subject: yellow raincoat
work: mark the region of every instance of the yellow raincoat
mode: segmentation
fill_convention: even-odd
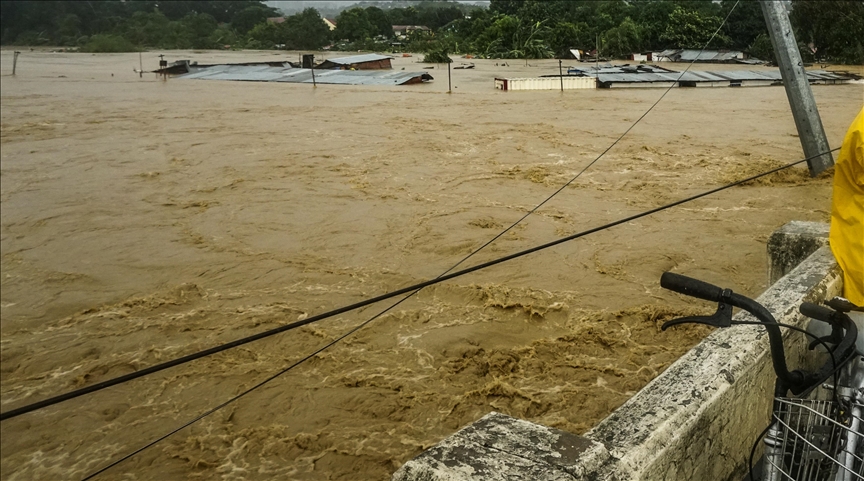
[[[864,108],[862,108],[847,132],[835,165],[830,232],[829,238],[832,251],[843,272],[844,280],[844,296],[857,306],[864,306]]]

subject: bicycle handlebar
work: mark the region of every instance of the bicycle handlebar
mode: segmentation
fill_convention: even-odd
[[[832,319],[834,312],[832,309],[807,302],[803,302],[799,308],[799,312],[807,317],[825,322],[833,325]]]
[[[715,302],[719,302],[722,294],[723,289],[703,281],[682,275],[669,272],[664,272],[661,277],[660,282],[661,287],[683,294],[701,299]]]
[[[756,317],[765,327],[768,334],[773,366],[777,377],[795,394],[803,392],[811,386],[827,379],[836,368],[830,359],[821,367],[813,373],[806,373],[799,370],[789,372],[786,362],[782,336],[778,323],[771,313],[763,306],[754,300],[733,292],[693,278],[665,271],[661,277],[661,287],[696,298],[721,303],[726,302],[731,305],[743,309]],[[807,308],[802,306],[802,314],[819,319],[831,319],[825,322],[839,321],[846,334],[833,351],[842,353],[840,359],[846,359],[854,348],[857,335],[857,328],[848,316],[842,315],[835,316],[831,310],[810,304]],[[817,316],[809,316],[810,312]]]

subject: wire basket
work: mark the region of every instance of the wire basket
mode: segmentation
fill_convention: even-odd
[[[839,405],[835,401],[791,398],[776,398],[777,405],[774,416],[775,423],[765,443],[779,448],[772,457],[765,454],[769,468],[779,480],[810,481],[864,480],[864,436],[862,432],[864,425],[861,418],[864,405],[842,400]]]

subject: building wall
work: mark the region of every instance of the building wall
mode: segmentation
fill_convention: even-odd
[[[562,80],[558,77],[544,77],[538,78],[495,79],[495,83],[496,89],[505,90],[557,90],[561,89]],[[563,87],[565,90],[578,89],[592,89],[596,87],[596,80],[592,77],[565,77],[563,79]]]
[[[351,65],[355,70],[373,70],[388,69],[392,69],[391,59],[387,58],[382,60],[365,62]]]

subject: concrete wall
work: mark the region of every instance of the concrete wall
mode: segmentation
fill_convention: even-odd
[[[767,336],[764,329],[753,326],[739,326],[715,331],[617,410],[586,434],[587,438],[603,442],[617,462],[609,479],[682,479],[722,480],[740,478],[749,452],[758,434],[767,426],[773,393],[774,373],[771,367]],[[802,301],[823,299],[838,294],[841,286],[840,275],[829,249],[824,246],[757,299],[781,322],[804,327],[807,322],[796,310]],[[800,365],[806,346],[800,334],[787,332],[787,358],[791,368]],[[747,314],[738,313],[735,320],[756,320]]]
[[[496,89],[513,91],[518,90],[557,90],[561,89],[562,81],[560,77],[543,77],[539,78],[514,78],[506,79],[496,78],[495,83]],[[565,90],[580,89],[592,89],[596,88],[596,79],[592,77],[583,77],[563,76],[563,87]]]
[[[735,480],[743,475],[751,446],[769,420],[774,378],[765,330],[755,326],[737,326],[715,331],[584,436],[578,436],[494,413],[467,427],[406,464],[392,476],[394,481],[555,479],[580,480]],[[802,301],[824,299],[839,293],[842,279],[828,247],[821,247],[757,298],[779,321],[803,327],[807,322],[796,310]],[[786,267],[772,265],[772,273],[784,270],[822,241],[802,237],[821,237],[825,230],[822,225],[785,225],[769,244],[769,252]],[[789,369],[802,365],[804,357],[813,361],[800,334],[786,335]],[[756,320],[745,313],[737,313],[736,320]],[[791,245],[783,248],[783,237]],[[784,256],[790,249],[798,254]]]

